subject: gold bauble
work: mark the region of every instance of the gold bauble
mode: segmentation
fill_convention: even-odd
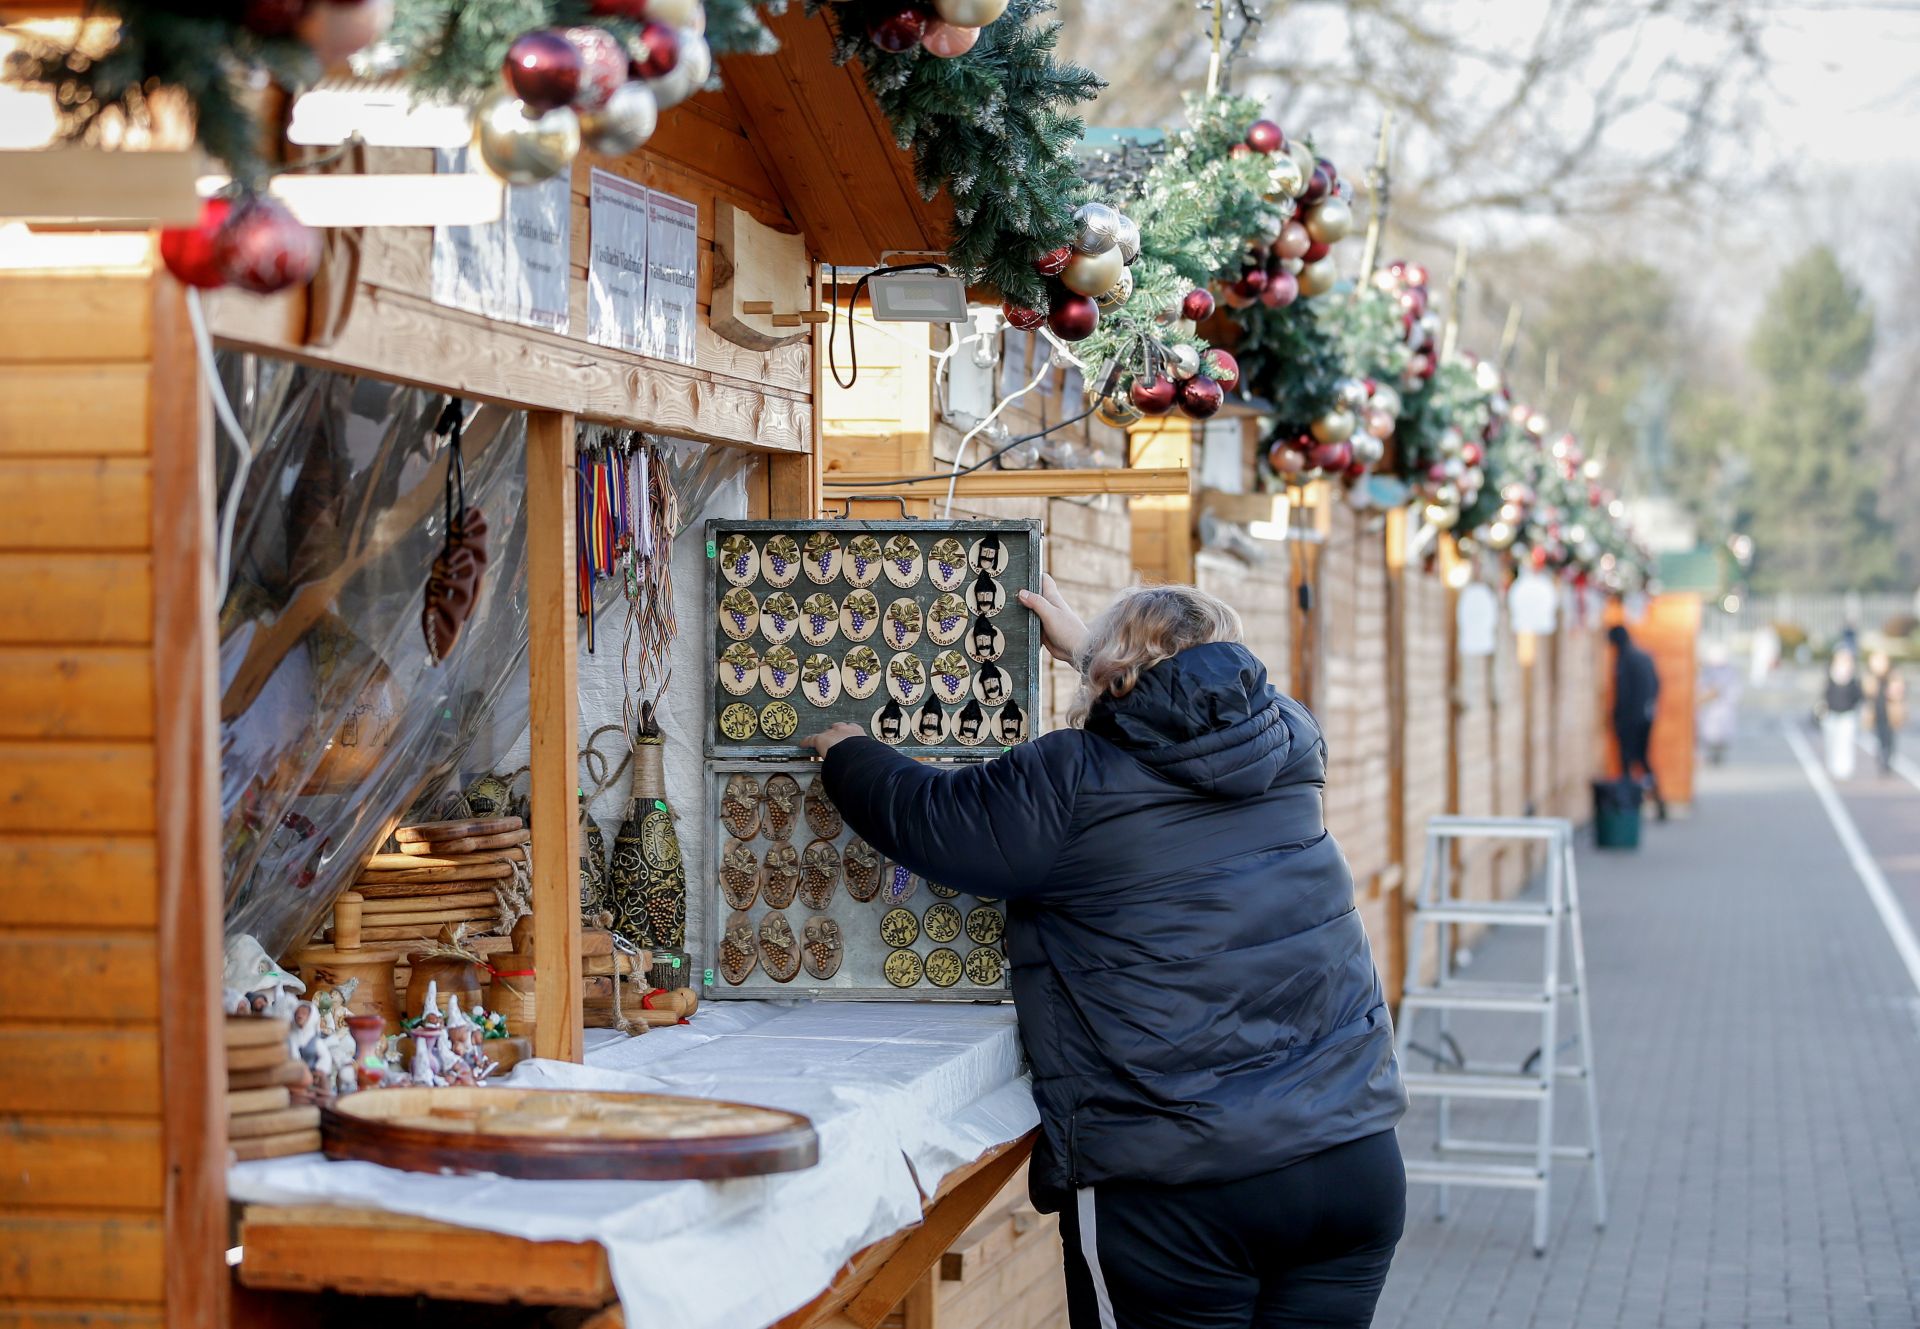
[[[1277,153],[1271,156],[1268,189],[1268,195],[1280,194],[1290,199],[1299,196],[1305,187],[1299,163],[1287,154]]]
[[[1337,196],[1330,196],[1304,214],[1303,222],[1311,238],[1317,242],[1329,245],[1336,243],[1351,232],[1352,214],[1349,205]]]
[[[1124,429],[1142,419],[1142,413],[1127,401],[1116,396],[1102,399],[1095,413],[1098,420],[1103,423],[1116,428]]]
[[[956,26],[980,28],[994,22],[1005,12],[1009,0],[934,0],[933,8],[943,21]]]
[[[1322,444],[1332,444],[1345,441],[1353,435],[1356,423],[1353,413],[1343,409],[1336,409],[1325,414],[1313,421],[1310,428],[1315,439]]]
[[[1330,291],[1338,281],[1338,273],[1333,260],[1329,257],[1304,266],[1298,275],[1299,290],[1302,297],[1316,297]]]
[[[1103,312],[1125,304],[1134,293],[1135,283],[1131,269],[1123,267],[1119,279],[1105,292],[1095,299]]]
[[[1115,245],[1098,254],[1075,253],[1059,277],[1062,283],[1076,293],[1097,299],[1115,286],[1125,269],[1124,257]]]
[[[560,107],[539,116],[528,116],[526,104],[509,92],[501,89],[484,98],[475,110],[473,144],[487,169],[506,183],[516,185],[540,183],[568,169],[579,150],[581,141],[579,120],[572,108]]]
[[[1290,142],[1288,152],[1301,173],[1299,186],[1294,192],[1295,198],[1304,194],[1310,184],[1317,165],[1317,156],[1302,139]]]

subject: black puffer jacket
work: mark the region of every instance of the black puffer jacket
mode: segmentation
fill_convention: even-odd
[[[1054,731],[987,763],[942,773],[864,737],[836,744],[824,763],[826,787],[852,827],[882,851],[935,881],[1008,902],[1013,991],[1044,1128],[1032,1171],[1036,1201],[1056,1208],[1074,1187],[1122,1179],[1189,1185],[1246,1177],[1393,1127],[1405,1109],[1388,1016],[1343,855],[1322,824],[1325,744],[1309,712],[1268,685],[1263,666],[1240,645],[1216,644],[1191,649],[1148,670],[1127,698],[1096,704],[1084,730]]]

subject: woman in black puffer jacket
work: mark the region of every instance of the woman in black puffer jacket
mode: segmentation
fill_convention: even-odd
[[[1321,822],[1326,748],[1312,716],[1269,684],[1230,607],[1188,586],[1133,589],[1088,630],[1046,580],[1043,596],[1020,595],[1040,619],[1050,653],[1079,665],[1086,681],[1074,728],[1049,733],[990,762],[945,771],[915,762],[845,724],[807,741],[823,755],[826,788],[852,828],[888,856],[945,885],[1008,902],[1012,987],[1043,1126],[1031,1171],[1035,1203],[1062,1212],[1073,1329],[1368,1325],[1403,1224],[1405,1180],[1393,1127],[1405,1110],[1387,1010],[1342,853]]]

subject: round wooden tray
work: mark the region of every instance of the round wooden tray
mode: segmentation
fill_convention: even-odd
[[[322,1110],[324,1150],[330,1158],[368,1161],[409,1171],[493,1173],[516,1178],[666,1180],[731,1178],[805,1169],[818,1161],[818,1139],[809,1120],[798,1114],[736,1103],[661,1095],[481,1087],[372,1089],[351,1095]]]

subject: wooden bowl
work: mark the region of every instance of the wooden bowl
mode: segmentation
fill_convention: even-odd
[[[737,1103],[663,1095],[480,1087],[374,1089],[344,1097],[322,1111],[324,1150],[330,1158],[363,1160],[408,1171],[490,1173],[517,1178],[667,1180],[731,1178],[805,1169],[818,1162],[818,1140],[809,1120],[798,1114]]]

